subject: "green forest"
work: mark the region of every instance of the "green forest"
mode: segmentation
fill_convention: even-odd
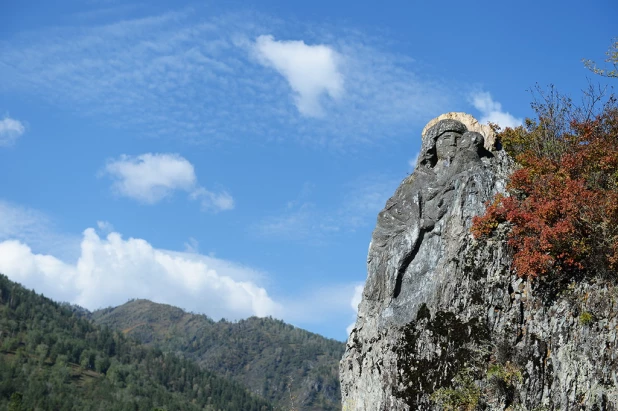
[[[338,373],[338,365],[344,350],[344,344],[287,324],[279,320],[253,317],[236,322],[224,321],[214,321],[206,316],[188,313],[178,308],[145,300],[133,300],[121,306],[95,311],[91,318],[98,324],[122,331],[140,341],[167,352],[172,352],[194,361],[204,368],[213,371],[219,375],[233,379],[283,409],[328,410],[341,409]]]
[[[155,348],[144,346],[134,339],[107,327],[97,325],[84,317],[84,312],[56,302],[30,291],[0,274],[0,409],[17,410],[223,410],[271,410],[275,408],[269,402],[250,393],[240,385],[203,369],[191,361]]]

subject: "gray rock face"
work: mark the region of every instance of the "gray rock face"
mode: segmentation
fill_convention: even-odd
[[[448,119],[439,121],[425,132],[416,170],[404,180],[378,216],[368,255],[368,274],[356,324],[350,335],[340,367],[343,410],[405,410],[462,409],[521,410],[618,409],[618,349],[616,340],[618,323],[618,290],[610,286],[581,282],[570,284],[531,284],[516,277],[509,269],[511,263],[504,239],[505,227],[498,228],[499,235],[487,242],[479,243],[470,234],[472,218],[483,213],[486,202],[499,192],[504,192],[507,179],[515,164],[502,150],[485,150],[482,134],[469,131],[462,122]]]

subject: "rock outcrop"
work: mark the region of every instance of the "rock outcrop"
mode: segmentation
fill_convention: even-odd
[[[465,124],[468,131],[472,131],[480,133],[484,138],[484,147],[488,150],[493,150],[496,142],[496,135],[492,128],[488,125],[479,123],[472,115],[461,112],[449,112],[439,116],[430,121],[424,128],[421,135],[425,135],[428,129],[432,127],[441,120],[448,119],[455,120]]]
[[[449,113],[431,122],[422,134],[422,147],[415,171],[404,180],[379,215],[368,253],[368,274],[356,324],[349,337],[340,368],[343,410],[414,410],[463,409],[516,410],[615,410],[618,403],[618,288],[583,281],[570,284],[534,284],[520,279],[510,271],[511,261],[504,239],[507,227],[500,227],[490,241],[476,242],[470,234],[472,218],[483,213],[486,202],[504,190],[514,164],[507,154],[487,143],[475,119],[462,113]]]

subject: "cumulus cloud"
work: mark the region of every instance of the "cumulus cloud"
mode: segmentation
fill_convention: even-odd
[[[343,76],[339,69],[341,57],[337,52],[327,45],[308,45],[303,41],[276,41],[272,35],[262,35],[257,38],[254,47],[257,56],[261,63],[278,71],[287,81],[295,94],[295,101],[297,108],[302,115],[313,117],[320,116],[324,113],[320,103],[321,96],[325,94],[334,99],[338,99],[343,94]]]
[[[0,120],[0,147],[5,146],[9,146],[13,145],[20,136],[24,134],[25,130],[25,126],[18,120],[13,119],[5,115],[4,119]]]
[[[355,316],[358,312],[358,306],[360,303],[362,299],[362,295],[364,288],[364,284],[360,284],[354,287],[354,293],[350,301],[351,308],[354,310]],[[355,325],[355,321],[348,326],[346,330],[348,335],[351,333]]]
[[[146,204],[154,204],[171,195],[176,191],[188,191],[191,199],[199,199],[203,210],[219,211],[234,209],[234,201],[231,195],[225,191],[220,193],[211,192],[198,185],[193,165],[180,155],[163,153],[157,154],[148,153],[136,156],[121,155],[118,159],[109,160],[102,173],[110,176],[113,180],[112,189],[119,195],[133,199]]]
[[[131,238],[125,241],[118,232],[112,232],[102,239],[93,228],[84,231],[80,249],[81,253],[76,263],[69,263],[54,256],[35,253],[28,245],[18,240],[8,240],[0,243],[0,272],[21,283],[57,300],[67,301],[92,309],[121,304],[132,298],[144,298],[181,307],[187,310],[204,313],[214,318],[238,319],[253,315],[260,316],[280,316],[282,307],[270,297],[265,289],[254,282],[263,275],[247,267],[207,256],[174,252],[158,249],[142,239]]]
[[[79,238],[54,233],[48,217],[38,211],[17,206],[0,200],[0,272],[23,285],[58,301],[67,301],[91,309],[122,304],[131,298],[144,298],[177,306],[190,311],[206,314],[215,319],[224,318],[231,320],[245,318],[252,315],[276,317],[299,326],[315,325],[332,326],[334,334],[343,338],[343,328],[350,320],[351,307],[355,312],[359,297],[350,305],[350,296],[362,292],[357,283],[320,284],[316,289],[306,283],[296,292],[273,296],[264,285],[272,282],[269,275],[254,268],[232,261],[200,253],[198,240],[190,237],[184,245],[184,251],[173,251],[156,248],[144,239],[134,238],[124,239],[108,221],[98,221],[95,229],[88,227]]]
[[[112,187],[119,194],[149,204],[155,203],[170,195],[175,190],[189,191],[196,185],[196,178],[193,165],[182,157],[176,154],[154,154],[148,153],[137,156],[122,155],[117,159],[108,162],[104,171],[115,180]]]
[[[522,124],[523,120],[514,116],[507,112],[503,111],[500,103],[493,100],[491,94],[488,92],[477,92],[469,96],[474,107],[481,112],[482,116],[479,123],[485,124],[489,122],[495,123],[504,128],[507,127],[516,127]]]

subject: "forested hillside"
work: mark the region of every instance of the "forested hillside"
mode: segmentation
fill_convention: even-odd
[[[0,409],[19,410],[256,410],[269,410],[274,409],[268,402],[249,393],[238,384],[204,370],[193,362],[151,347],[145,346],[119,332],[92,323],[81,313],[28,290],[0,274]]]
[[[331,410],[340,409],[340,392],[338,376],[338,364],[344,349],[343,343],[317,335],[270,318],[251,318],[237,322],[220,321],[216,322],[206,316],[192,314],[168,305],[158,304],[145,300],[133,300],[121,306],[97,311],[92,316],[95,322],[123,332],[164,351],[176,352],[223,376],[230,377],[248,387],[252,391],[286,409],[321,410]]]

